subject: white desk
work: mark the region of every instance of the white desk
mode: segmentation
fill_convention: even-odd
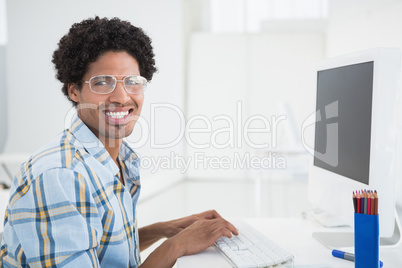
[[[294,260],[295,268],[322,268],[326,267],[335,268],[353,268],[355,263],[332,257],[331,250],[325,247],[312,237],[312,232],[327,230],[313,220],[307,219],[279,218],[273,218],[271,219],[247,219],[245,221],[294,255]],[[225,262],[215,248],[211,247],[200,254],[203,258],[191,256],[186,256],[179,259],[177,263],[177,268],[195,268],[199,267],[220,268],[229,268],[231,266]],[[402,266],[402,245],[398,248],[392,249],[380,249],[380,259],[384,264],[384,268],[396,268]]]

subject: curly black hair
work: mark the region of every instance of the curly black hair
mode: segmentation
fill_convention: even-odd
[[[52,61],[57,72],[56,77],[59,81],[63,83],[62,90],[75,107],[77,104],[69,98],[68,91],[68,84],[73,83],[82,89],[83,78],[88,70],[89,64],[97,60],[99,56],[109,51],[124,51],[136,59],[139,65],[140,75],[150,81],[157,70],[155,66],[154,54],[150,39],[141,28],[133,26],[130,22],[121,20],[118,18],[100,18],[97,16],[94,18],[90,18],[77,23],[73,24],[68,33],[61,38],[58,44],[58,48],[54,51]]]

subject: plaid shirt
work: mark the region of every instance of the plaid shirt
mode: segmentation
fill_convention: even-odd
[[[135,216],[136,206],[140,192],[139,159],[130,147],[123,141],[118,158],[124,180],[125,186],[119,181],[120,175],[119,169],[99,140],[77,116],[70,128],[62,133],[54,140],[23,164],[13,181],[4,222],[4,236],[1,242],[0,255],[0,267],[137,267],[140,263],[138,232]]]

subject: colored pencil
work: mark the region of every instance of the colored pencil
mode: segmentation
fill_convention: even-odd
[[[364,212],[362,213],[367,214],[367,193],[365,189],[364,194]]]
[[[371,215],[375,215],[375,207],[374,202],[375,198],[374,200],[374,194],[372,190],[371,193]]]
[[[376,190],[364,190],[363,189],[359,190],[353,191],[353,196],[352,194],[354,209],[355,213],[371,215],[378,215],[378,194]]]
[[[355,191],[357,192],[357,213],[361,213],[361,197],[359,191]]]

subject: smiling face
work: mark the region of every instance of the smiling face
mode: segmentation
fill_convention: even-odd
[[[88,83],[84,83],[80,91],[75,84],[69,84],[68,90],[69,96],[77,105],[78,116],[103,143],[107,140],[114,139],[120,140],[130,135],[141,112],[144,98],[144,94],[130,94],[125,90],[122,82],[117,82],[116,88],[110,94],[98,94],[91,91]],[[126,52],[116,52],[110,51],[103,54],[94,62],[90,64],[87,72],[82,79],[87,82],[91,77],[98,75],[112,75],[121,80],[128,75],[140,75],[139,67],[137,61]]]

